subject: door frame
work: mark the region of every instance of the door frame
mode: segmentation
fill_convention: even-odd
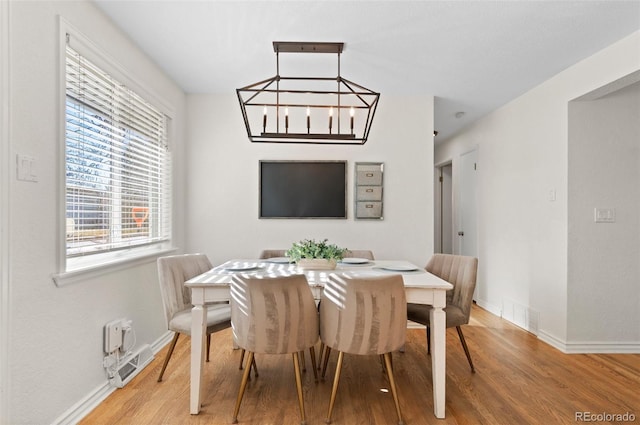
[[[9,8],[10,2],[0,1],[0,130],[0,203],[4,206],[10,205],[9,200],[9,185],[12,167],[9,158],[10,151],[9,147],[10,135],[10,80],[9,76],[10,68],[9,63],[10,55],[9,41],[10,31]],[[4,207],[0,209],[0,423],[9,423],[9,398],[10,380],[8,364],[9,332],[10,327],[9,276],[9,214],[8,208]]]
[[[453,233],[454,219],[453,177],[453,160],[448,160],[434,165],[434,252],[439,253],[444,253],[444,222],[443,217],[448,213],[451,226],[449,240],[451,251],[446,253],[453,253],[454,241]],[[446,194],[443,190],[444,185],[441,178],[445,167],[451,167],[451,183]],[[445,196],[447,196],[450,202],[448,204],[448,211],[446,211]]]
[[[479,147],[476,145],[460,153],[458,157],[458,170],[454,170],[455,176],[455,187],[454,191],[455,197],[455,203],[454,207],[455,221],[454,226],[456,229],[455,233],[458,234],[459,231],[464,231],[463,227],[464,225],[462,218],[463,211],[461,207],[465,204],[462,199],[463,192],[462,183],[462,158],[466,155],[473,153],[475,153],[475,163],[477,168],[479,161]],[[477,176],[476,174],[475,185],[475,190],[473,194],[474,202],[476,207],[475,228],[474,227],[475,235],[475,247],[472,256],[478,257],[478,231],[477,226],[479,221],[477,216],[478,212],[477,184],[478,184]],[[463,247],[460,242],[460,237],[457,236],[454,250],[458,255],[463,255]]]

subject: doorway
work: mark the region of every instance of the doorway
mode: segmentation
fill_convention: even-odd
[[[435,233],[436,237],[434,249],[436,253],[454,254],[453,243],[453,170],[451,162],[436,167],[435,186],[435,221]]]
[[[478,240],[477,235],[477,182],[478,160],[478,151],[475,147],[474,149],[465,153],[460,156],[459,169],[457,174],[458,178],[457,217],[457,253],[461,255],[477,257],[478,253],[477,244]]]

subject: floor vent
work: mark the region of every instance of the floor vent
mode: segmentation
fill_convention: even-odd
[[[154,357],[149,344],[146,344],[128,356],[124,358],[113,377],[109,379],[110,384],[118,388],[121,388],[128,383],[147,365],[152,361]]]

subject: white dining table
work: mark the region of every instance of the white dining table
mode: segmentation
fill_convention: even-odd
[[[231,260],[187,281],[185,285],[191,289],[193,307],[192,312],[190,400],[190,414],[199,414],[202,397],[202,372],[205,359],[207,303],[226,301],[230,301],[230,284],[234,274],[241,273],[256,276],[284,276],[303,273],[307,279],[316,299],[320,299],[323,286],[331,273],[361,277],[395,274],[400,274],[404,282],[407,302],[434,306],[430,311],[432,375],[434,411],[436,418],[445,418],[445,385],[446,363],[445,358],[446,344],[445,319],[446,291],[452,289],[452,285],[446,281],[409,262],[400,260],[363,261],[359,264],[340,262],[334,270],[302,270],[297,266],[279,258],[266,260],[246,259]]]

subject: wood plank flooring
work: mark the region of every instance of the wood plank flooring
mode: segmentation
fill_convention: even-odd
[[[446,420],[437,420],[433,414],[430,358],[426,354],[424,329],[408,329],[405,353],[394,353],[393,360],[403,416],[406,425],[451,424],[576,424],[576,412],[620,414],[631,412],[640,423],[640,354],[602,355],[563,354],[521,329],[474,305],[471,323],[463,328],[477,372],[471,373],[455,329],[447,330]],[[117,390],[80,423],[85,425],[196,424],[230,424],[241,375],[238,366],[240,351],[232,349],[231,332],[227,329],[212,336],[210,363],[205,363],[203,407],[199,415],[189,415],[189,338],[181,337],[161,383],[155,382],[167,348],[158,353],[154,361],[125,387]],[[346,356],[333,416],[333,423],[348,425],[397,424],[393,400],[377,357]],[[238,418],[240,424],[299,424],[299,415],[291,356],[256,355],[260,375],[249,382]],[[324,424],[330,395],[336,356],[332,354],[326,381],[315,383],[310,368],[303,376],[307,424]],[[307,352],[307,368],[311,367]]]

